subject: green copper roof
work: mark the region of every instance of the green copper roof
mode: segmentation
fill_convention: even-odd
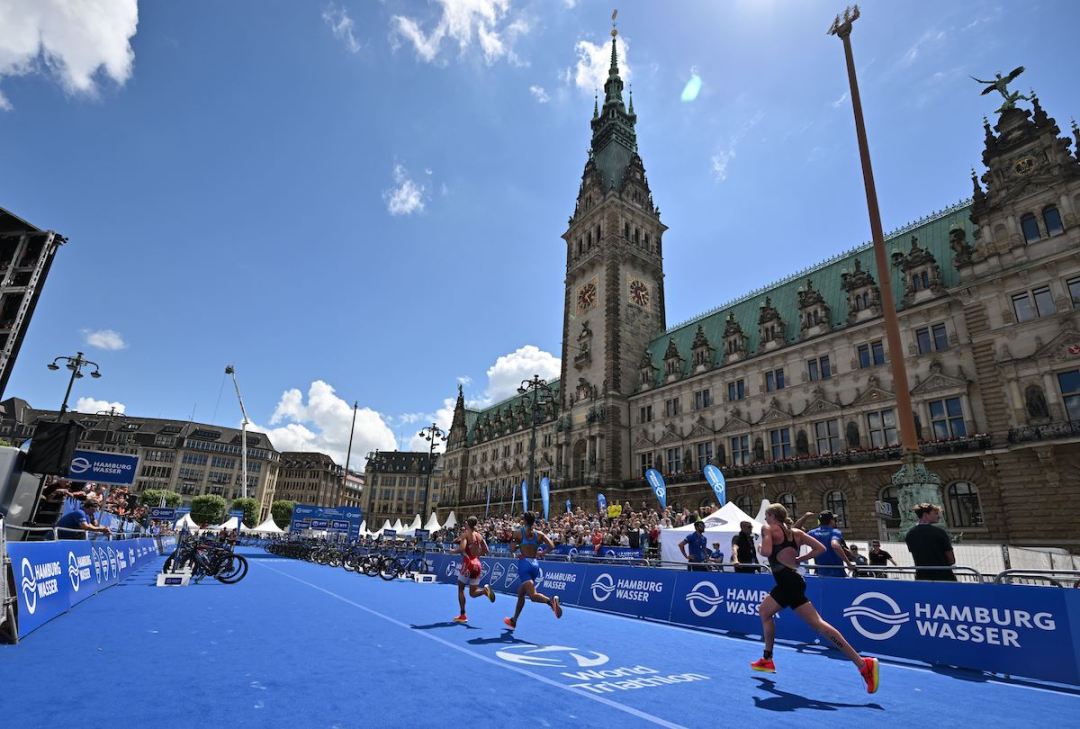
[[[690,374],[692,366],[691,346],[700,324],[712,348],[714,366],[724,363],[724,332],[729,314],[733,313],[747,339],[747,348],[752,357],[759,350],[759,309],[768,297],[786,325],[785,337],[787,344],[799,341],[800,327],[798,290],[810,279],[814,289],[821,293],[829,308],[833,330],[845,328],[848,314],[847,296],[841,285],[841,273],[853,271],[856,259],[878,282],[879,278],[871,243],[867,243],[757,290],[669,329],[650,342],[648,349],[656,375],[654,384],[661,384],[664,376],[664,355],[672,338],[683,360],[683,375]],[[943,285],[947,288],[958,284],[958,275],[953,263],[954,253],[949,244],[949,230],[955,226],[963,227],[970,242],[973,238],[974,228],[970,221],[971,200],[967,200],[889,233],[885,241],[887,254],[891,261],[893,253],[908,253],[912,235],[917,236],[919,246],[932,254],[940,268]],[[901,309],[905,287],[901,279],[902,271],[896,266],[890,266],[891,283],[897,309]]]
[[[591,124],[593,133],[591,146],[592,158],[602,176],[605,190],[615,188],[621,183],[626,168],[636,153],[637,145],[635,128],[636,118],[632,108],[628,111],[622,97],[623,83],[619,73],[616,42],[613,36],[608,80],[604,84],[605,101],[597,116],[596,103]]]
[[[510,413],[517,414],[523,403],[528,404],[532,397],[531,393],[525,394],[518,394],[498,402],[480,411],[466,410],[467,442],[471,446],[475,441],[478,426],[483,423],[492,421],[498,415],[502,415],[504,421]],[[561,385],[560,379],[556,378],[547,383],[553,392],[555,400],[558,403]]]

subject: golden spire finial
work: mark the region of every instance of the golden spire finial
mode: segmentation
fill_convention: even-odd
[[[611,35],[613,38],[617,36],[618,32],[616,27],[617,9],[613,9],[612,16],[611,14],[612,26]]]

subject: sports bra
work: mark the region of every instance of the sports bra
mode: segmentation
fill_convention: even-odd
[[[538,537],[534,530],[532,538],[526,536],[526,529],[521,527],[521,538],[519,541],[519,546],[530,545],[538,546],[539,542]]]
[[[768,558],[768,563],[773,572],[783,569],[791,570],[792,568],[778,560],[778,554],[786,548],[791,548],[797,551],[799,550],[794,540],[792,531],[791,533],[787,527],[781,527],[785,537],[784,541],[773,544],[771,553]]]

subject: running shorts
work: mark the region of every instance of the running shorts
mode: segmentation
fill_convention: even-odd
[[[482,566],[478,557],[465,557],[459,566],[458,577],[458,582],[462,584],[479,585],[482,572]]]
[[[535,581],[539,576],[540,572],[540,568],[537,560],[528,558],[520,558],[518,564],[519,585],[527,581]]]
[[[770,591],[770,596],[783,608],[797,608],[809,602],[805,594],[806,584],[803,578],[798,572],[785,568],[772,572],[777,585]]]

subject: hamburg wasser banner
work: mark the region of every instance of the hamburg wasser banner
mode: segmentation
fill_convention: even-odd
[[[666,509],[666,485],[662,475],[657,469],[648,469],[645,474],[646,480],[652,489],[662,509]]]
[[[704,476],[712,488],[719,504],[722,508],[726,502],[726,481],[720,469],[713,464],[709,464],[704,467]]]

